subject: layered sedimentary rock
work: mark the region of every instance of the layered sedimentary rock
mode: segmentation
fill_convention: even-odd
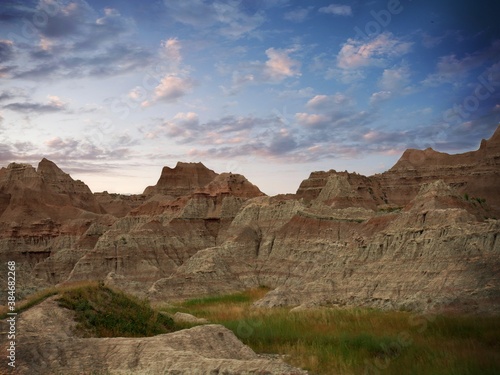
[[[273,289],[258,305],[265,306],[360,305],[427,310],[450,308],[466,311],[496,311],[500,309],[499,239],[500,133],[499,128],[490,139],[481,143],[479,150],[457,155],[449,155],[430,150],[408,150],[388,172],[368,177],[354,173],[330,171],[313,173],[301,183],[296,194],[268,197],[241,175],[226,173],[217,174],[200,163],[178,163],[175,168],[165,167],[157,184],[138,196],[124,196],[105,193],[94,194],[81,182],[75,181],[49,161],[43,160],[37,170],[27,165],[14,164],[0,170],[0,253],[3,260],[17,260],[25,293],[42,286],[67,281],[97,279],[142,296],[157,300],[167,300],[234,291],[266,284]]]
[[[0,257],[1,261],[17,261],[17,269],[19,298],[38,288],[65,280],[76,263],[86,250],[91,249],[95,244],[95,236],[85,234],[92,227],[109,224],[113,219],[106,215],[91,191],[82,181],[74,180],[49,160],[43,159],[38,165],[37,169],[27,164],[12,163],[6,168],[0,169]],[[1,274],[0,279],[4,278],[6,274]]]
[[[144,195],[149,195],[160,194],[174,197],[178,197],[190,194],[196,190],[202,188],[214,179],[217,175],[214,171],[207,168],[201,163],[190,163],[178,162],[175,168],[165,167],[163,169],[160,177],[156,185],[147,187],[144,192]]]
[[[82,256],[69,275],[68,280],[97,279],[105,280],[108,284],[132,291],[137,294],[145,294],[150,286],[159,279],[169,276],[190,257],[199,251],[217,245],[228,227],[244,202],[248,199],[265,195],[242,175],[227,173],[215,174],[200,163],[178,163],[176,168],[163,171],[158,185],[162,187],[164,194],[154,194],[142,205],[130,211],[129,215],[118,219],[108,231],[101,236],[93,249]],[[184,183],[178,172],[186,173],[189,169],[195,177]],[[163,179],[170,179],[172,172],[176,177],[173,189],[169,189]],[[189,194],[179,197],[175,197],[181,190]],[[199,187],[203,180],[210,180],[206,185]]]
[[[273,289],[257,306],[365,305],[386,308],[400,308],[421,310],[454,309],[462,311],[500,312],[500,223],[496,220],[499,182],[499,130],[490,140],[482,142],[480,150],[465,154],[434,157],[434,151],[423,151],[432,162],[425,162],[420,166],[405,167],[409,153],[405,153],[393,169],[381,175],[367,177],[345,172],[314,172],[300,186],[295,197],[283,196],[251,199],[244,204],[232,223],[222,244],[196,253],[171,276],[157,281],[148,293],[152,299],[176,298],[237,290],[258,285],[267,285]],[[476,199],[482,191],[484,198]]]
[[[404,205],[416,195],[421,184],[440,179],[455,188],[462,195],[467,195],[470,199],[477,198],[486,202],[499,218],[500,216],[500,125],[489,140],[482,140],[478,150],[461,154],[451,155],[436,151],[430,148],[423,150],[408,149],[395,165],[387,172],[371,177],[380,183],[389,200],[395,204]]]
[[[349,209],[332,209],[316,214],[311,208],[292,200],[267,198],[248,201],[230,226],[228,240],[221,245],[197,252],[171,276],[156,282],[150,290],[150,298],[169,299],[237,290],[264,284],[274,289],[264,299],[258,302],[257,306],[365,306],[422,310],[455,309],[462,311],[499,311],[500,293],[500,226],[499,220],[478,221],[472,213],[475,209],[474,204],[465,200],[441,180],[422,187],[420,193],[400,212],[374,212],[370,218],[351,219],[357,214]]]

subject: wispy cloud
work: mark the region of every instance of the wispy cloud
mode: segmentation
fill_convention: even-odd
[[[283,17],[286,20],[299,23],[305,21],[311,11],[311,10],[315,8],[311,6],[312,7],[302,8],[297,8],[293,10],[286,12]]]
[[[189,66],[182,66],[181,42],[176,38],[170,38],[161,43],[160,57],[163,61],[160,65],[163,71],[163,75],[154,89],[152,95],[149,99],[143,101],[141,106],[146,107],[158,102],[175,102],[180,98],[188,94],[194,86],[194,81],[189,75]],[[135,100],[138,100],[140,88],[137,87],[129,92],[129,97]]]
[[[320,7],[319,12],[323,13],[336,15],[343,16],[351,16],[352,14],[352,10],[351,6],[347,5],[335,4],[330,4],[329,6],[325,7]]]
[[[126,39],[136,33],[136,25],[132,18],[122,16],[115,8],[105,8],[100,14],[94,10],[83,0],[67,2],[54,1],[51,7],[57,11],[49,16],[44,13],[46,17],[45,22],[30,23],[30,38],[26,39],[22,34],[12,33],[13,41],[7,40],[0,44],[0,59],[9,57],[11,61],[18,62],[4,76],[12,79],[21,78],[30,79],[93,76],[98,76],[122,74],[151,63],[151,54],[143,47]],[[24,12],[14,12],[10,17],[11,22],[17,21],[23,24],[29,21],[37,11],[26,6],[11,9],[24,9]],[[31,58],[26,60],[27,53]]]
[[[253,61],[250,63],[241,63],[232,71],[230,87],[221,84],[220,87],[226,95],[234,95],[247,85],[252,84],[264,83],[275,84],[280,83],[289,78],[300,77],[302,73],[300,69],[301,65],[300,61],[292,57],[299,47],[296,46],[292,48],[280,49],[272,47],[265,50],[265,54],[268,60],[262,61]]]
[[[409,85],[411,81],[411,73],[409,67],[405,65],[384,69],[384,70],[378,84],[381,89],[385,91],[389,91],[396,92],[400,91]]]
[[[390,91],[378,91],[380,92],[376,92],[371,95],[369,101],[370,105],[376,106],[390,99],[393,95],[394,94]]]
[[[13,46],[14,44],[12,41],[8,40],[0,40],[0,63],[4,63],[12,59],[14,55],[14,50]]]
[[[196,0],[174,1],[164,0],[164,4],[169,14],[174,20],[183,24],[188,25],[196,29],[212,29],[218,34],[231,39],[238,39],[247,35],[260,26],[266,20],[260,11],[252,12],[245,12],[243,2],[239,1],[214,1]]]
[[[372,66],[377,66],[384,67],[389,59],[399,57],[408,53],[412,46],[413,42],[404,41],[395,37],[390,32],[385,32],[366,42],[361,40],[353,39],[348,39],[341,49],[337,57],[337,64],[339,68],[346,69],[354,69]]]
[[[489,63],[496,63],[500,58],[500,39],[492,42],[490,46],[460,58],[455,54],[446,55],[439,58],[434,72],[428,75],[422,82],[425,86],[429,86],[434,87],[443,84],[457,84],[465,79],[470,74],[472,70]]]
[[[315,96],[307,102],[306,106],[311,109],[318,110],[332,110],[342,108],[344,109],[348,107],[352,106],[353,102],[352,98],[342,93],[337,92],[333,95],[317,95]]]
[[[18,112],[25,113],[34,113],[38,114],[59,112],[66,111],[68,108],[67,103],[62,101],[59,97],[55,96],[48,96],[48,100],[47,103],[27,102],[15,102],[3,105],[2,108]]]

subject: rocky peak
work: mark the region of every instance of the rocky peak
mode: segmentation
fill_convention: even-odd
[[[20,163],[11,163],[5,168],[0,168],[0,185],[8,184],[10,182],[29,179],[36,178],[37,176],[36,170],[30,164]]]
[[[193,163],[178,162],[174,169],[167,166],[163,168],[161,175],[156,185],[147,187],[144,192],[144,194],[149,196],[157,194],[168,195],[175,197],[186,195],[193,193],[196,189],[200,189],[212,181],[217,175],[214,171],[207,168],[201,162]]]
[[[480,149],[495,149],[500,150],[500,125],[499,125],[493,135],[488,140],[482,139]]]
[[[11,163],[8,167],[0,169],[0,189],[5,196],[0,207],[0,212],[7,212],[11,214],[5,221],[12,220],[15,216],[18,220],[24,218],[22,207],[40,207],[45,206],[52,213],[54,207],[60,207],[64,206],[76,208],[96,213],[101,213],[101,208],[89,188],[81,181],[72,179],[70,175],[64,172],[54,163],[44,158],[40,162],[37,169],[28,164]],[[37,212],[41,215],[52,216],[47,213]]]
[[[430,183],[421,185],[419,192],[407,207],[407,209],[415,210],[451,208],[457,206],[457,202],[462,201],[462,200],[454,190],[442,180],[437,180]]]
[[[409,149],[405,150],[402,156],[397,162],[389,171],[410,171],[418,169],[420,166],[424,165],[428,166],[433,165],[439,165],[446,161],[450,155],[446,153],[438,152],[431,148],[428,148],[424,150],[413,149]]]
[[[68,174],[63,171],[53,162],[45,158],[43,158],[38,165],[37,172],[38,174],[45,183],[50,185],[52,190],[59,193],[92,195],[90,188],[80,180],[75,180]]]
[[[405,151],[396,164],[388,171],[372,177],[379,181],[390,202],[402,206],[408,204],[419,192],[420,186],[424,183],[429,183],[441,179],[456,189],[461,196],[466,195],[486,201],[493,212],[500,215],[500,196],[497,191],[500,184],[500,125],[490,139],[481,141],[481,147],[475,151],[452,155],[436,151],[430,148],[423,150],[410,149]]]
[[[247,180],[242,174],[222,173],[217,176],[208,184],[204,188],[196,190],[196,192],[213,196],[224,194],[229,194],[233,196],[244,198],[251,198],[266,195],[261,192],[259,188]]]
[[[43,158],[39,163],[38,165],[37,172],[38,173],[43,176],[49,176],[53,177],[57,176],[60,177],[65,178],[69,177],[69,175],[65,173],[53,162],[45,158]]]

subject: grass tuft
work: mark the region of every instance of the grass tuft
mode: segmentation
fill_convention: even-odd
[[[145,337],[174,331],[176,327],[171,318],[152,309],[146,300],[141,300],[101,285],[87,287],[79,288],[63,292],[58,301],[61,306],[75,311],[78,324],[77,328],[83,336],[92,337]]]

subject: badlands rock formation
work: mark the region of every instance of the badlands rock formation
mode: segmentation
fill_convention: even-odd
[[[26,294],[40,287],[68,281],[97,279],[138,295],[161,301],[240,290],[265,284],[273,290],[256,304],[262,306],[333,306],[356,305],[423,310],[449,309],[474,312],[500,312],[500,127],[490,139],[482,141],[479,150],[457,155],[450,155],[431,150],[408,150],[390,171],[368,177],[354,173],[330,171],[314,172],[300,184],[296,194],[268,197],[242,176],[229,173],[218,174],[199,163],[178,163],[175,168],[165,167],[157,184],[149,187],[141,195],[127,196],[105,193],[93,194],[81,181],[75,181],[45,158],[37,168],[14,163],[0,170],[0,253],[3,261],[14,260],[18,263],[19,294]]]
[[[156,185],[147,187],[144,192],[144,195],[151,195],[158,194],[175,197],[178,197],[190,194],[197,189],[203,188],[217,176],[215,172],[207,168],[201,163],[188,163],[178,162],[175,168],[164,167],[160,177]]]
[[[205,325],[172,333],[143,338],[80,338],[75,335],[75,323],[72,311],[59,307],[53,297],[19,315],[17,330],[23,334],[18,335],[17,348],[16,369],[8,374],[37,374],[41,375],[68,374],[186,374],[194,375],[230,374],[277,374],[299,375],[307,373],[294,368],[279,360],[262,359],[248,347],[241,343],[231,331],[220,325]],[[6,335],[1,335],[1,348],[6,347]],[[0,372],[8,369],[4,360],[0,367]]]

